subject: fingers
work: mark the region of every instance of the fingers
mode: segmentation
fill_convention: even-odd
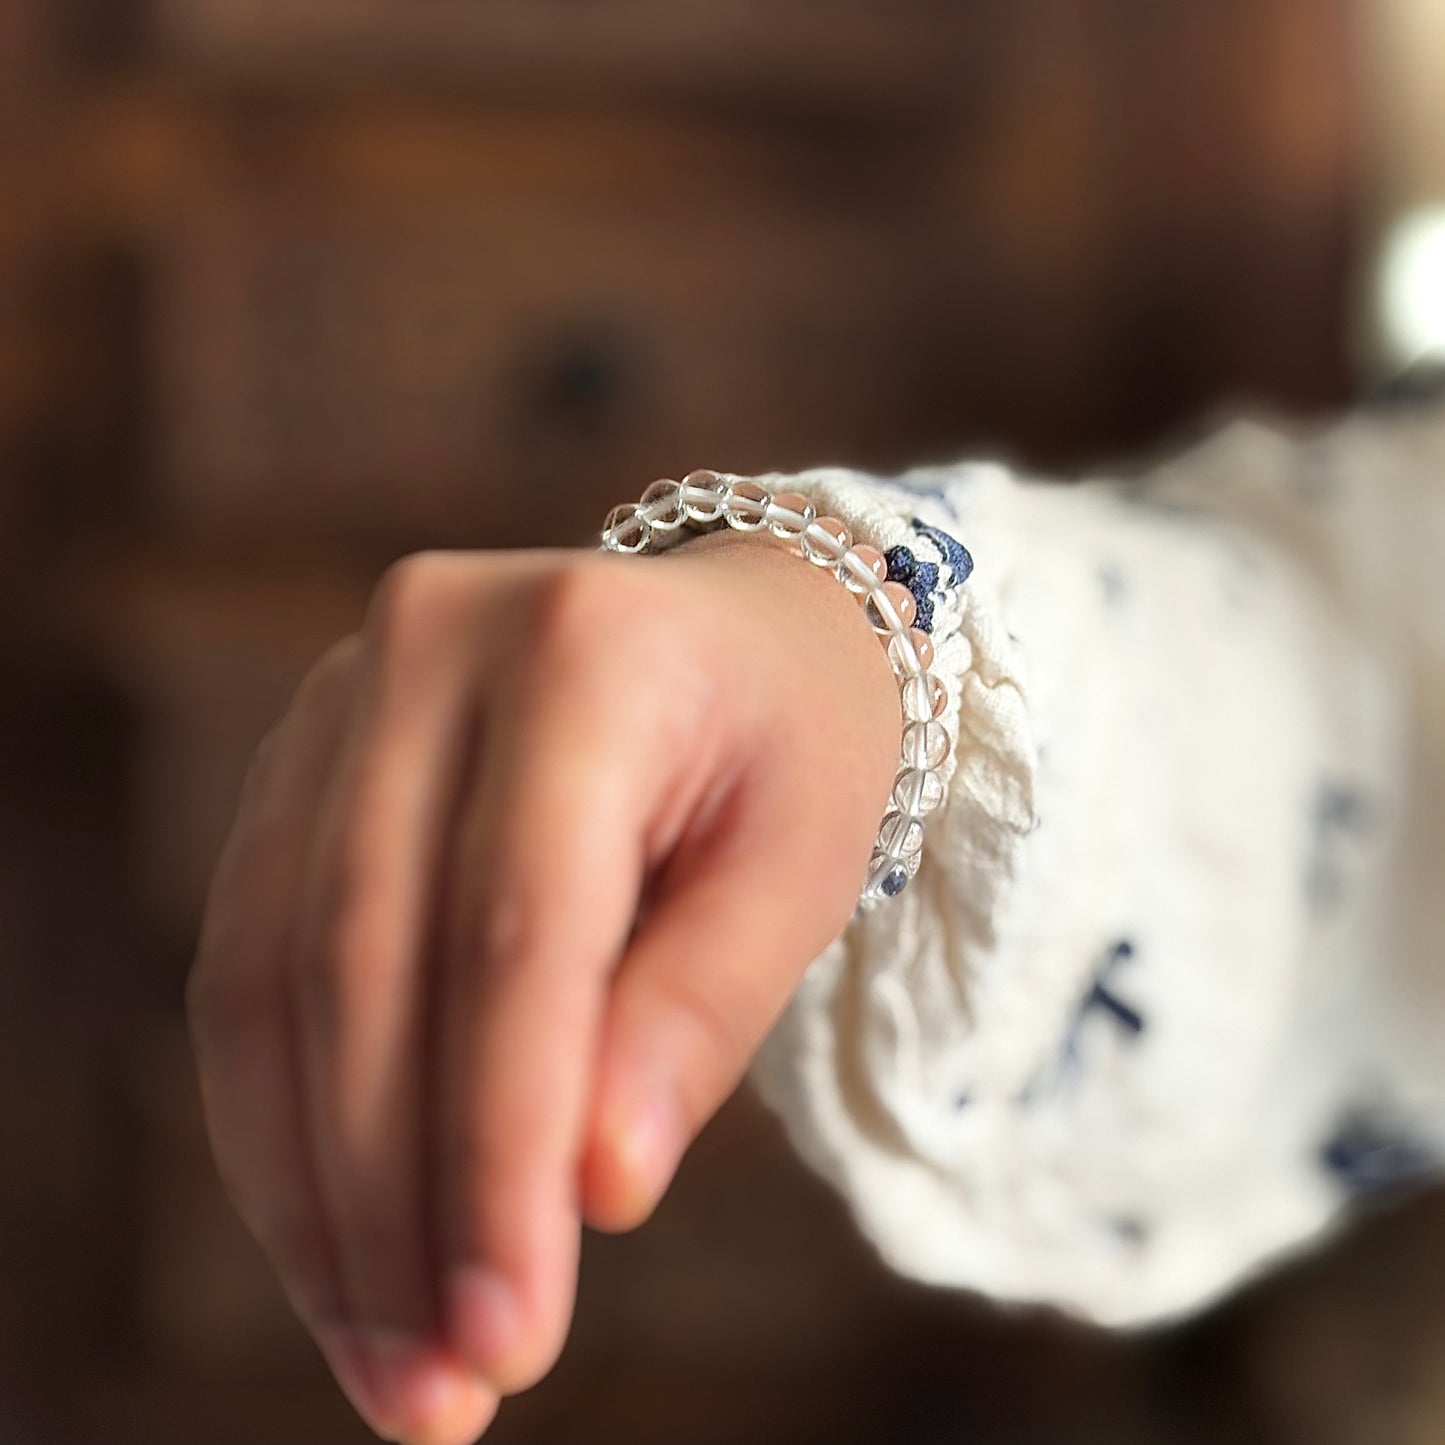
[[[286,970],[299,898],[301,869],[354,689],[360,650],[354,639],[334,649],[310,674],[285,718],[254,764],[237,820],[212,886],[195,966],[189,978],[187,1004],[206,1114],[218,1169],[237,1210],[270,1258],[293,1307],[322,1342],[338,1378],[361,1411],[371,1407],[354,1343],[343,1334],[344,1300],[321,1200],[306,1145],[289,1014]]]
[[[437,1193],[451,1336],[465,1357],[506,1391],[526,1387],[546,1371],[559,1349],[571,1311],[578,1243],[577,1165],[605,989],[630,929],[647,860],[646,823],[686,754],[668,746],[669,709],[618,680],[636,678],[626,629],[612,629],[594,608],[591,584],[585,577],[550,593],[533,617],[535,647],[528,667],[497,703],[484,771],[465,817],[451,874],[457,885],[442,997],[442,1062]]]
[[[686,868],[680,886],[658,904],[628,949],[611,991],[582,1175],[586,1220],[596,1228],[621,1231],[640,1224],[659,1202],[688,1144],[737,1086],[759,1044],[775,1022],[806,966],[846,924],[866,860],[839,864],[818,846],[819,830],[811,821],[827,814],[779,804],[779,788],[754,774],[733,802],[734,816],[719,819],[715,845]]]
[[[363,654],[350,653],[347,693],[276,753],[256,787],[288,825],[261,828],[255,799],[242,812],[254,822],[224,869],[194,989],[214,1124],[237,1192],[353,1397],[378,1432],[435,1445],[472,1438],[490,1421],[499,1393],[531,1385],[556,1358],[572,1309],[582,1204],[599,1224],[634,1223],[655,1201],[686,1143],[731,1089],[807,963],[849,915],[878,806],[845,775],[822,783],[799,763],[812,705],[783,710],[777,700],[810,691],[781,652],[758,662],[750,618],[769,613],[733,573],[516,560],[427,557],[394,568],[369,617]],[[850,756],[852,712],[830,708],[830,756]],[[694,620],[721,633],[711,650],[678,645]],[[232,1032],[216,1022],[238,1011],[257,1022]],[[285,1127],[264,1128],[253,1111],[257,1098]],[[788,746],[759,746],[771,727]],[[691,599],[699,619],[675,615]]]
[[[424,1199],[424,1065],[429,1053],[426,963],[443,852],[470,722],[471,668],[465,665],[474,599],[452,559],[413,558],[393,569],[368,618],[366,668],[305,870],[307,894],[291,978],[309,1135],[351,1329],[362,1353],[371,1391],[370,1423],[386,1436],[442,1442],[472,1439],[496,1408],[496,1393],[461,1370],[437,1342],[437,1304]]]

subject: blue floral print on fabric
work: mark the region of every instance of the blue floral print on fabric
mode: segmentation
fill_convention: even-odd
[[[914,625],[925,632],[932,632],[937,594],[943,584],[943,567],[948,569],[947,587],[961,586],[973,570],[973,560],[965,547],[946,532],[914,519],[912,526],[939,554],[940,562],[921,557],[908,547],[897,544],[887,550],[888,580],[906,586],[914,597],[917,613]]]

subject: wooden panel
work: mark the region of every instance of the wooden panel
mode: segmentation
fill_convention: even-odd
[[[170,232],[155,261],[158,496],[162,515],[190,527],[380,534],[406,541],[512,542],[580,535],[607,504],[655,475],[706,464],[748,469],[813,463],[831,456],[874,457],[910,428],[917,412],[916,353],[926,336],[929,290],[906,213],[885,216],[721,184],[711,190],[664,171],[629,181],[613,195],[542,198],[507,190],[438,206],[266,197],[199,210]],[[625,177],[626,160],[612,155],[598,161]]]
[[[924,0],[741,0],[725,4],[681,3],[677,0],[617,0],[581,5],[534,0],[323,0],[154,0],[157,36],[174,54],[236,74],[270,73],[310,80],[418,66],[498,87],[552,90],[597,81],[678,91],[808,99],[885,100],[915,106],[922,101],[953,103],[986,72],[990,36],[1007,7],[990,0],[963,6]]]
[[[359,626],[375,576],[364,567],[339,567],[314,554],[289,562],[275,555],[264,569],[238,569],[221,557],[144,555],[87,555],[76,560],[63,582],[68,605],[61,623],[71,648],[127,702],[138,725],[128,760],[130,794],[125,842],[132,895],[154,938],[175,942],[184,958],[195,935],[207,883],[232,818],[246,767],[264,733],[280,717],[303,674],[328,646]]]

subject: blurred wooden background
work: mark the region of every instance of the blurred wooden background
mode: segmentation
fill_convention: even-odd
[[[490,546],[583,539],[610,502],[697,464],[753,469],[840,461],[885,468],[981,449],[1060,468],[1153,445],[1237,397],[1317,411],[1350,399],[1346,336],[1359,193],[1360,117],[1349,0],[829,0],[491,0],[0,0],[0,1438],[119,1442],[361,1439],[217,1194],[201,1137],[177,1005],[203,888],[250,750],[311,658],[354,622],[384,562],[417,545]],[[555,1379],[503,1415],[499,1442],[948,1441],[1437,1441],[1444,1437],[1442,1269],[1416,1262],[1440,1211],[1429,1206],[1182,1333],[1133,1344],[906,1288],[888,1279],[745,1098],[709,1134],[656,1223],[634,1239],[589,1245],[577,1335]]]

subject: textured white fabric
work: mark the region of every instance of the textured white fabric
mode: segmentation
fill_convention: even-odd
[[[1191,1310],[1329,1226],[1355,1197],[1429,1169],[1445,1133],[1445,671],[1445,412],[1362,418],[1304,437],[1241,422],[1141,480],[1096,479],[1068,487],[1027,480],[991,464],[932,469],[888,483],[835,469],[788,479],[880,547],[909,539],[915,516],[962,539],[976,559],[956,637],[938,648],[957,745],[947,804],[930,822],[922,871],[900,899],[863,916],[816,962],[755,1064],[753,1078],[810,1164],[840,1189],[883,1256],[903,1274],[1128,1325]]]

